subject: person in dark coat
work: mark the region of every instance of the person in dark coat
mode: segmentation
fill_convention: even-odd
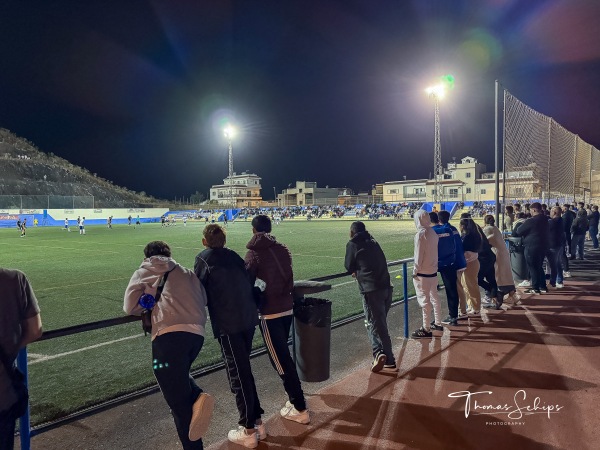
[[[567,252],[568,252],[567,257],[574,256],[574,252],[572,248],[572,242],[571,227],[573,222],[575,218],[575,213],[574,213],[570,204],[563,204],[563,213],[562,215],[566,240]],[[569,270],[568,265],[564,270]]]
[[[255,329],[258,322],[257,306],[254,299],[250,277],[246,270],[244,261],[235,251],[225,248],[226,234],[222,227],[216,223],[204,227],[202,244],[207,248],[196,256],[194,268],[195,273],[206,290],[208,307],[214,336],[220,344],[231,390],[234,393],[239,414],[239,428],[230,431],[227,439],[250,448],[258,446],[258,440],[267,436],[261,417],[264,412],[261,408],[250,363],[250,355]]]
[[[584,249],[585,235],[589,228],[589,222],[587,217],[587,213],[585,209],[579,209],[577,212],[576,217],[571,226],[571,240],[572,245],[571,252],[571,259],[577,258],[583,261],[584,257]]]
[[[386,258],[379,244],[367,231],[363,222],[357,221],[351,224],[350,231],[350,239],[346,246],[345,263],[346,270],[356,279],[363,298],[363,305],[369,338],[371,343],[374,360],[371,367],[372,372],[380,372],[383,368],[396,369],[396,365],[387,324],[387,315],[391,306],[392,298],[392,288]]]
[[[517,228],[513,228],[513,235],[523,239],[525,257],[531,278],[531,288],[526,290],[525,293],[534,294],[539,294],[543,292],[547,292],[543,263],[546,252],[549,245],[549,228],[548,219],[542,212],[540,203],[535,202],[530,205],[530,210],[532,217],[526,220]]]
[[[589,226],[589,232],[592,242],[594,250],[598,250],[599,246],[598,236],[598,232],[600,217],[600,213],[596,204],[591,207],[591,212],[588,216]]]
[[[546,256],[550,269],[550,286],[553,288],[563,288],[563,273],[562,258],[566,241],[565,237],[563,220],[561,216],[562,212],[561,208],[555,206],[550,210],[549,233],[549,247],[547,251]]]

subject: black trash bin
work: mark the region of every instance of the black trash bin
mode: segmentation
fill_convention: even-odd
[[[514,279],[521,281],[529,279],[529,274],[524,252],[524,247],[521,237],[508,237],[511,268]]]
[[[297,298],[294,303],[294,332],[296,365],[300,380],[310,382],[318,382],[327,380],[330,375],[331,316],[331,300],[307,297],[305,298]]]

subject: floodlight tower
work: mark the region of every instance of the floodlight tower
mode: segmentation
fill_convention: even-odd
[[[426,93],[434,100],[434,127],[435,131],[434,146],[434,188],[433,203],[436,204],[441,203],[442,197],[440,190],[442,186],[440,178],[443,176],[443,169],[441,161],[441,151],[440,128],[439,105],[439,100],[445,96],[445,87],[443,84],[439,84],[426,89]]]
[[[235,129],[230,125],[228,125],[223,129],[224,135],[228,142],[228,154],[229,186],[229,196],[230,204],[233,205],[233,188],[232,184],[233,180],[232,181],[233,173],[233,163],[232,144],[232,140],[235,135]]]

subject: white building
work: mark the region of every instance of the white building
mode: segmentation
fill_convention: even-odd
[[[261,191],[260,177],[253,173],[242,172],[240,175],[234,172],[231,178],[227,177],[223,180],[223,184],[217,185],[213,185],[210,190],[210,200],[218,202],[221,205],[234,208],[247,207],[253,207],[260,206],[262,200]]]

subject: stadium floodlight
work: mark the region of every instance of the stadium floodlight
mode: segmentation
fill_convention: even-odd
[[[446,91],[444,84],[439,84],[437,85],[431,86],[425,89],[425,92],[431,97],[433,97],[437,99],[443,99],[445,95]]]
[[[443,187],[439,179],[443,176],[443,170],[441,162],[441,150],[440,129],[439,100],[445,96],[446,88],[444,82],[436,85],[428,87],[425,91],[434,101],[434,180],[433,203],[438,205],[442,200],[442,196],[440,191]]]
[[[235,128],[230,125],[228,125],[224,128],[223,132],[225,137],[229,140],[230,140],[235,137],[236,132]]]
[[[225,137],[228,141],[229,162],[228,167],[229,175],[229,197],[230,203],[233,207],[233,165],[232,144],[232,140],[236,133],[236,131],[234,127],[228,124],[223,131]]]

